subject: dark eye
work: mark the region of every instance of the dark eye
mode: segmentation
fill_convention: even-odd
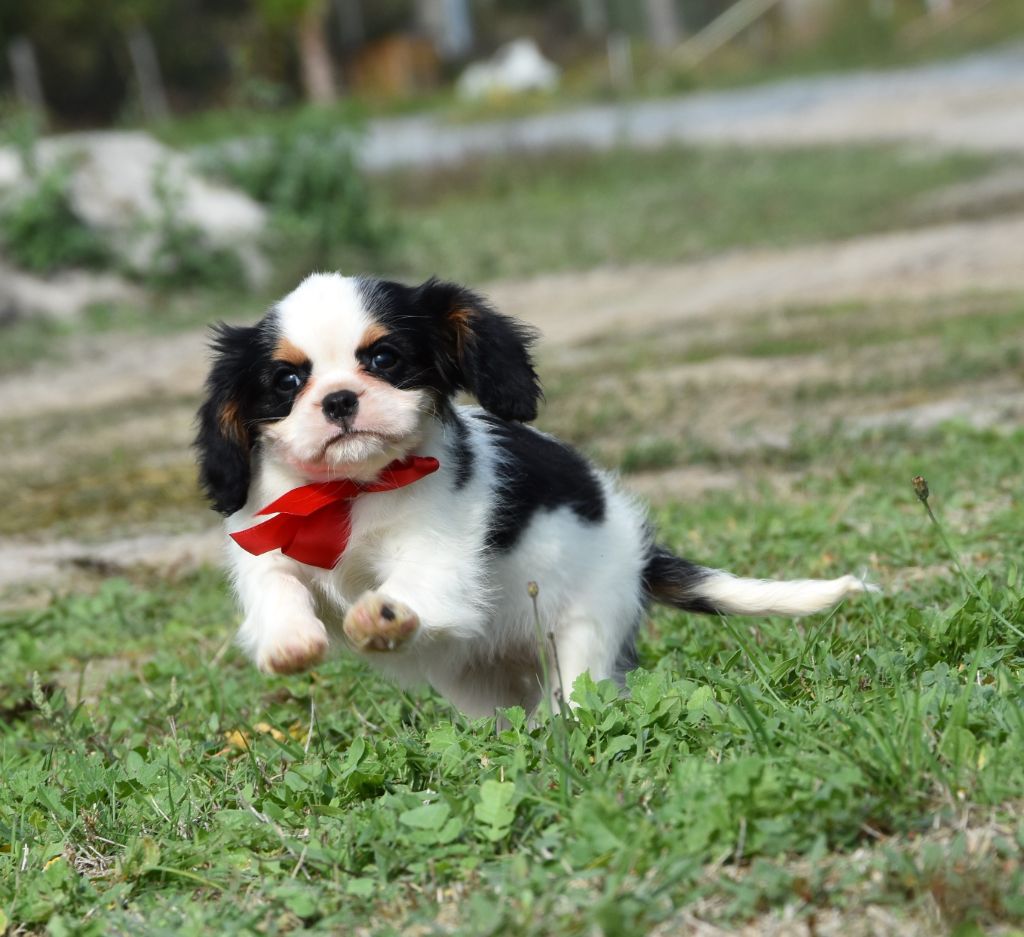
[[[398,355],[394,350],[385,347],[375,350],[370,357],[370,365],[374,370],[383,371],[388,371],[395,367],[398,363]]]
[[[274,389],[282,393],[288,394],[293,393],[299,389],[303,383],[303,378],[299,373],[290,368],[281,368],[275,374],[273,378],[273,383]]]

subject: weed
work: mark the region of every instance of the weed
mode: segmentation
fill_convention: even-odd
[[[1020,638],[1024,638],[1024,633],[1018,629],[1000,613],[980,591],[965,569],[956,551],[952,545],[943,526],[936,516],[929,502],[930,490],[926,479],[919,475],[913,478],[912,482],[915,493],[925,510],[929,519],[938,532],[943,544],[949,552],[962,579],[976,598],[987,606],[989,611]]]
[[[100,268],[110,263],[111,256],[100,238],[75,212],[69,196],[70,166],[66,160],[45,168],[40,165],[37,146],[39,125],[33,113],[14,111],[0,119],[0,138],[9,142],[17,155],[26,181],[19,192],[7,194],[0,203],[0,244],[15,263],[28,270],[45,273],[71,267]]]

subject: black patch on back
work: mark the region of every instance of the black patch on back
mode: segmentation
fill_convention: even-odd
[[[499,551],[509,551],[516,543],[538,510],[551,511],[561,507],[569,507],[583,523],[600,524],[605,518],[605,498],[599,481],[590,465],[581,455],[562,443],[518,423],[506,421],[489,414],[478,417],[485,422],[494,444],[500,453],[498,467],[499,489],[488,532],[488,546]]]

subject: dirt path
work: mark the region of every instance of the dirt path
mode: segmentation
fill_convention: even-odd
[[[372,121],[361,155],[364,165],[375,171],[405,166],[429,167],[456,164],[481,155],[569,148],[603,150],[618,146],[657,146],[671,143],[773,145],[898,141],[990,152],[1024,152],[1024,47],[1016,45],[951,61],[880,71],[806,77],[726,91],[701,92],[668,99],[582,107],[516,119],[453,125],[428,115]]]
[[[1024,215],[987,221],[946,225],[784,250],[739,251],[699,262],[665,267],[636,267],[540,277],[523,282],[494,284],[489,292],[499,306],[539,326],[547,343],[570,346],[612,332],[646,331],[661,324],[796,305],[862,300],[924,299],[984,288],[991,291],[1024,289]]]
[[[536,325],[542,331],[545,353],[565,352],[603,335],[645,332],[663,324],[755,313],[765,309],[856,300],[905,300],[947,296],[983,287],[988,291],[1024,290],[1024,218],[1023,214],[990,220],[943,225],[782,250],[761,249],[737,251],[703,261],[661,267],[639,266],[549,275],[524,280],[496,282],[482,288],[500,308]],[[122,403],[198,392],[206,369],[206,332],[200,328],[172,337],[118,336],[116,343],[104,338],[86,342],[80,358],[55,372],[48,366],[0,379],[0,393],[7,420],[52,413],[115,407]]]

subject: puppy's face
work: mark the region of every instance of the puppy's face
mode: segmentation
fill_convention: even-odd
[[[528,352],[530,335],[518,324],[490,309],[479,296],[452,284],[430,281],[415,289],[391,282],[331,275],[313,275],[280,302],[253,328],[220,327],[215,344],[216,357],[207,385],[207,399],[200,411],[199,450],[203,485],[218,511],[231,514],[245,503],[253,454],[287,464],[304,480],[373,479],[387,463],[411,453],[421,441],[428,421],[445,416],[449,399],[459,390],[468,389],[492,412],[509,419],[533,419],[540,393]]]
[[[280,303],[262,327],[275,334],[264,376],[264,405],[271,413],[262,430],[267,455],[278,457],[313,481],[341,477],[373,477],[389,462],[409,453],[420,440],[425,419],[435,412],[446,394],[433,360],[433,350],[441,340],[425,317],[411,316],[398,300],[373,283],[337,277],[311,277]]]

